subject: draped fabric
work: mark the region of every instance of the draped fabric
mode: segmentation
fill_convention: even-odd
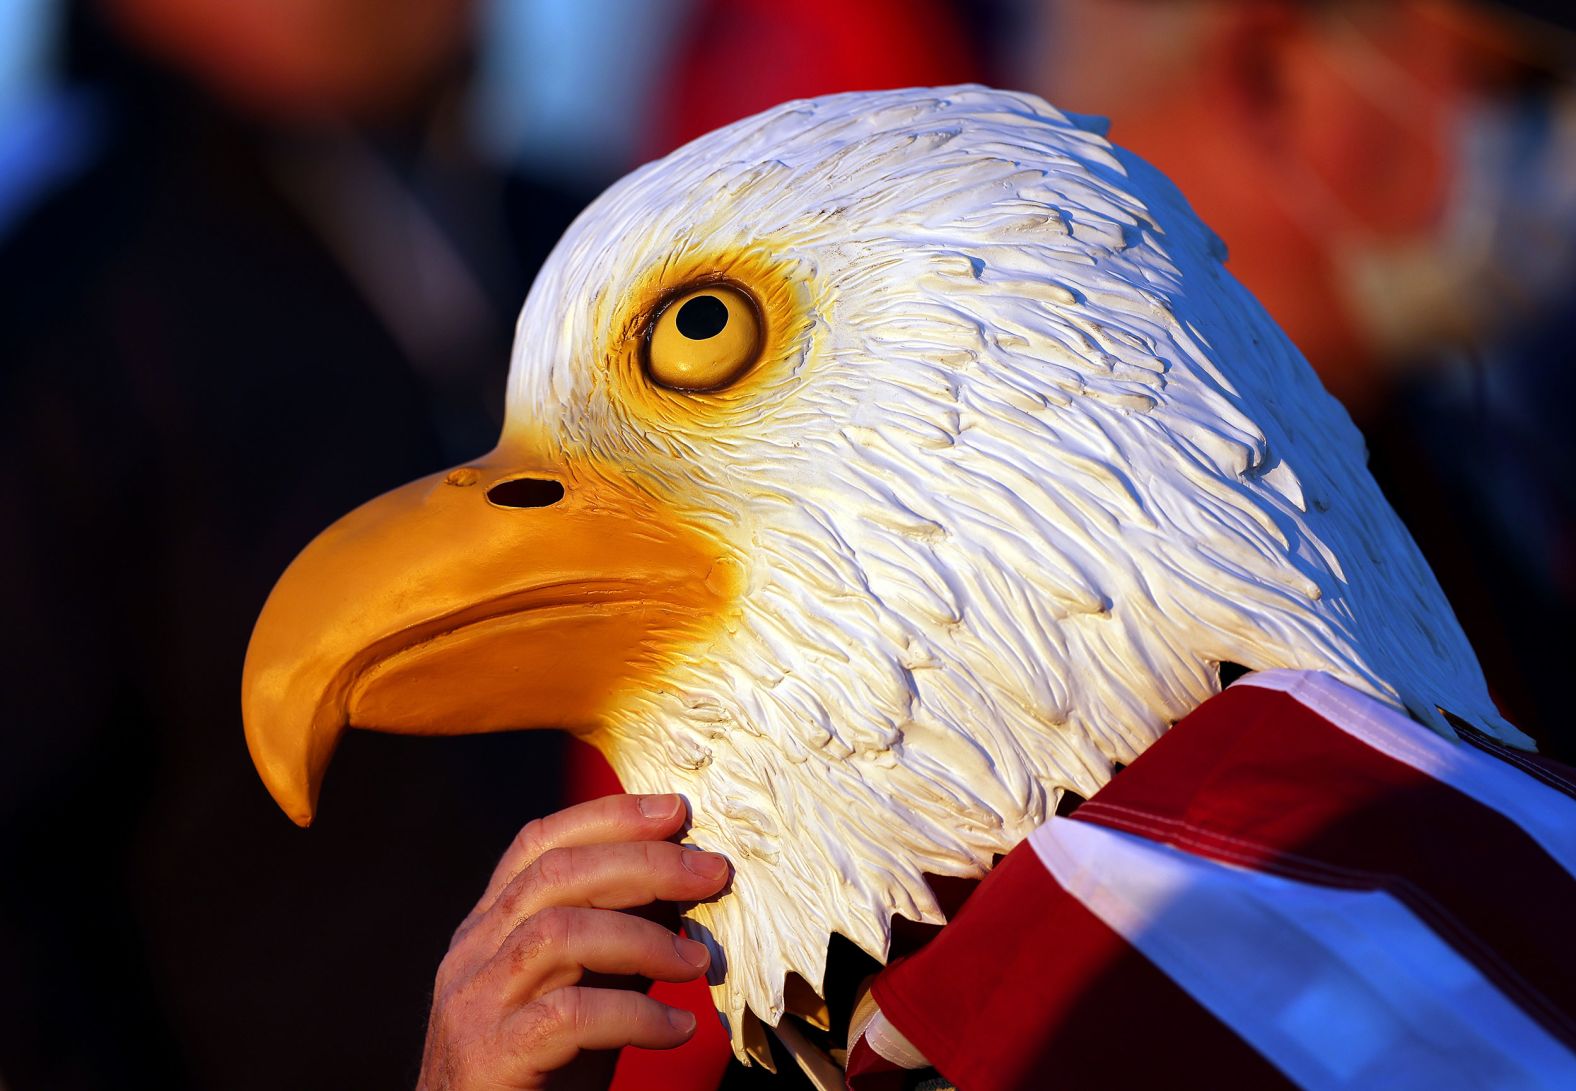
[[[1323,674],[1273,670],[1248,676],[1188,716],[1068,818],[1054,818],[1008,855],[934,941],[881,973],[872,990],[881,1010],[850,1053],[850,1085],[858,1091],[901,1086],[922,1058],[961,1088],[1136,1087],[1182,1082],[1213,1086],[1576,1087],[1576,949],[1566,941],[1576,902],[1576,773],[1477,736],[1449,741]]]

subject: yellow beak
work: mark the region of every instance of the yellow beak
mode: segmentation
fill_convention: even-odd
[[[455,734],[541,727],[593,730],[624,693],[652,682],[666,664],[706,643],[735,591],[737,569],[713,537],[680,521],[670,507],[603,468],[580,473],[523,466],[496,451],[477,463],[424,478],[363,505],[325,530],[295,559],[274,588],[253,631],[243,674],[243,714],[250,753],[271,795],[298,825],[311,823],[325,769],[346,726],[413,734]]]

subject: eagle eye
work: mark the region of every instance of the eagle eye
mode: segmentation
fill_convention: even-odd
[[[762,343],[760,314],[754,300],[743,291],[727,284],[713,284],[683,292],[671,299],[655,317],[647,347],[647,370],[654,383],[678,391],[701,392],[718,390],[737,380],[757,361]]]

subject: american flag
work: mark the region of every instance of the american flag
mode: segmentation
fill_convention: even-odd
[[[930,1069],[964,1089],[1196,1087],[1576,1088],[1576,839],[1576,775],[1555,763],[1470,732],[1451,742],[1323,673],[1271,671],[1248,675],[1184,719],[1070,816],[1054,818],[1007,855],[937,938],[877,976],[848,1060],[854,1091],[914,1086],[919,1069]]]

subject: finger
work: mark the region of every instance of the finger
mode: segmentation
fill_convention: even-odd
[[[676,982],[693,980],[709,967],[709,953],[703,944],[678,936],[657,924],[624,913],[594,909],[554,907],[539,912],[514,929],[482,972],[482,988],[495,989],[509,1000],[534,999],[550,991],[579,983],[585,972]]]
[[[675,795],[612,795],[573,806],[530,822],[520,830],[500,860],[474,913],[485,913],[503,889],[522,871],[551,849],[622,841],[662,840],[677,832],[687,814],[682,799]]]
[[[513,1013],[503,1026],[504,1045],[540,1072],[552,1071],[571,1062],[581,1050],[611,1050],[631,1046],[652,1049],[671,1049],[686,1042],[694,1032],[696,1021],[693,1013],[667,1006],[639,992],[570,987],[558,989]]]
[[[647,841],[550,849],[514,878],[502,891],[484,919],[478,922],[474,943],[490,942],[494,951],[509,933],[530,917],[551,906],[621,909],[643,906],[654,901],[696,902],[717,893],[727,882],[731,871],[725,859],[718,854],[685,848],[672,843]]]

